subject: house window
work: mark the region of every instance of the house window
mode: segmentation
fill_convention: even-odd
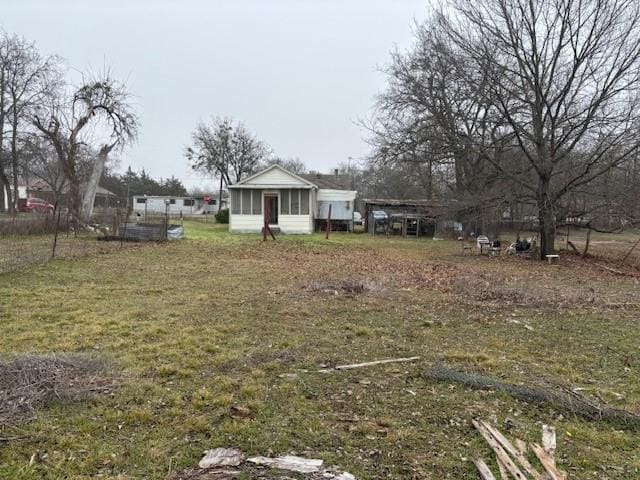
[[[308,215],[309,213],[309,190],[301,190],[300,193],[300,214],[303,215]]]
[[[176,200],[174,199],[170,199],[169,202],[172,206],[173,205],[176,203]]]
[[[194,204],[194,200],[192,199],[184,199],[183,204],[185,206],[193,206]]]
[[[290,214],[293,215],[299,215],[300,205],[299,195],[300,191],[298,190],[291,190],[291,203]]]
[[[232,214],[240,214],[241,212],[241,194],[240,190],[234,189],[232,190],[231,191],[231,196]]]
[[[251,190],[247,189],[243,190],[242,191],[242,206],[241,210],[243,215],[250,215],[251,213]]]
[[[144,204],[148,201],[147,200],[146,198],[137,198],[136,201],[136,203],[140,204]]]
[[[290,191],[288,190],[282,190],[281,193],[281,204],[280,208],[282,216],[283,215],[288,215],[289,213],[289,207]]]
[[[261,215],[262,213],[262,191],[260,190],[252,190],[252,214],[255,215]]]

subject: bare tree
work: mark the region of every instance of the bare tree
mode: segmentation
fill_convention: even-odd
[[[268,166],[276,164],[295,174],[299,174],[306,173],[308,170],[305,164],[298,158],[283,158],[278,156],[267,159],[264,163],[265,166]]]
[[[54,201],[56,205],[60,204],[64,192],[67,186],[67,180],[58,161],[55,150],[48,141],[32,134],[23,141],[20,150],[23,161],[23,169],[29,178],[42,181],[51,191],[54,197]]]
[[[640,3],[621,0],[452,0],[449,11],[443,10],[439,15],[440,25],[448,40],[458,48],[470,72],[478,71],[486,73],[489,104],[503,125],[493,133],[494,144],[506,142],[522,151],[534,179],[532,183],[520,182],[535,198],[537,203],[542,257],[553,252],[558,208],[566,195],[604,175],[636,153],[640,146],[638,106],[640,99]],[[493,161],[493,165],[500,171],[513,177],[506,164]],[[484,145],[478,145],[478,150],[485,150]]]
[[[227,186],[235,183],[258,170],[269,153],[267,147],[244,127],[241,123],[236,124],[229,118],[215,118],[209,124],[199,123],[192,135],[192,145],[187,147],[185,151],[185,156],[194,170],[219,177]]]
[[[487,199],[494,202],[533,204],[537,210],[542,258],[553,251],[556,226],[569,211],[572,198],[594,188],[598,181],[635,158],[640,146],[640,3],[620,0],[450,0],[434,12],[433,18],[418,28],[416,46],[407,54],[396,53],[389,71],[389,89],[378,101],[379,119],[372,125],[375,159],[389,163],[410,161],[451,170],[454,194],[482,198],[481,192],[494,192]]]
[[[54,90],[58,86],[60,76],[59,59],[54,56],[42,58],[34,45],[17,36],[4,33],[0,35],[0,183],[6,192],[8,203],[7,207],[11,210],[16,209],[19,174],[19,153],[18,148],[21,136],[30,124],[30,116],[35,105],[42,101],[43,97]]]
[[[53,146],[62,169],[69,184],[70,210],[76,222],[87,223],[91,217],[96,190],[108,156],[113,149],[123,147],[137,138],[138,120],[131,108],[129,95],[124,85],[106,73],[100,77],[86,81],[73,94],[70,98],[53,98],[50,107],[41,109],[34,117],[33,124]],[[81,177],[79,173],[79,154],[85,145],[95,145],[97,153],[92,163],[90,175],[85,188],[81,189]]]

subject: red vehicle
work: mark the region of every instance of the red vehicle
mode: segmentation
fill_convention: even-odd
[[[54,206],[42,199],[36,198],[20,199],[18,205],[18,209],[20,212],[33,213],[53,213],[54,209]]]

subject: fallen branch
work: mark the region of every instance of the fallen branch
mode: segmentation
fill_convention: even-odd
[[[638,277],[638,274],[637,274],[633,272],[627,272],[619,270],[603,265],[601,264],[595,263],[592,265],[594,265],[599,268],[619,276],[625,276]]]
[[[614,408],[604,404],[600,404],[576,392],[566,391],[551,387],[525,386],[506,383],[484,376],[457,371],[447,368],[442,365],[437,365],[423,374],[426,379],[443,382],[456,383],[473,389],[486,390],[488,389],[503,392],[515,398],[528,402],[551,406],[557,410],[573,414],[592,421],[603,421],[636,430],[640,430],[640,416],[628,411]]]
[[[416,356],[416,357],[399,358],[393,359],[379,360],[375,361],[356,364],[342,365],[331,368],[318,370],[320,372],[327,372],[339,370],[347,370],[360,368],[377,365],[395,363],[413,362],[418,360],[421,358]]]

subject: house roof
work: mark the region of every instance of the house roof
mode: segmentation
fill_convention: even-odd
[[[255,181],[258,177],[276,169],[285,173],[305,186],[295,188],[313,188],[331,190],[343,190],[352,191],[352,181],[349,175],[323,174],[318,173],[304,174],[296,174],[279,165],[275,164],[254,174],[230,186],[229,188],[287,188],[287,185],[283,184],[260,183]]]
[[[234,184],[229,186],[229,188],[286,188],[287,184],[273,183],[266,183],[262,184],[258,183],[250,183],[261,176],[273,170],[279,170],[304,185],[302,188],[313,188],[317,186],[309,181],[293,173],[279,165],[274,164]],[[300,186],[295,188],[301,188]]]
[[[450,200],[447,201],[434,199],[430,200],[424,199],[363,199],[362,201],[367,208],[385,210],[385,209],[396,210],[401,210],[407,212],[415,212],[430,215],[446,215],[454,211],[458,210],[460,206],[458,202]]]
[[[346,175],[322,174],[315,173],[311,174],[299,174],[300,177],[312,183],[320,189],[347,190],[353,190],[350,176]]]

